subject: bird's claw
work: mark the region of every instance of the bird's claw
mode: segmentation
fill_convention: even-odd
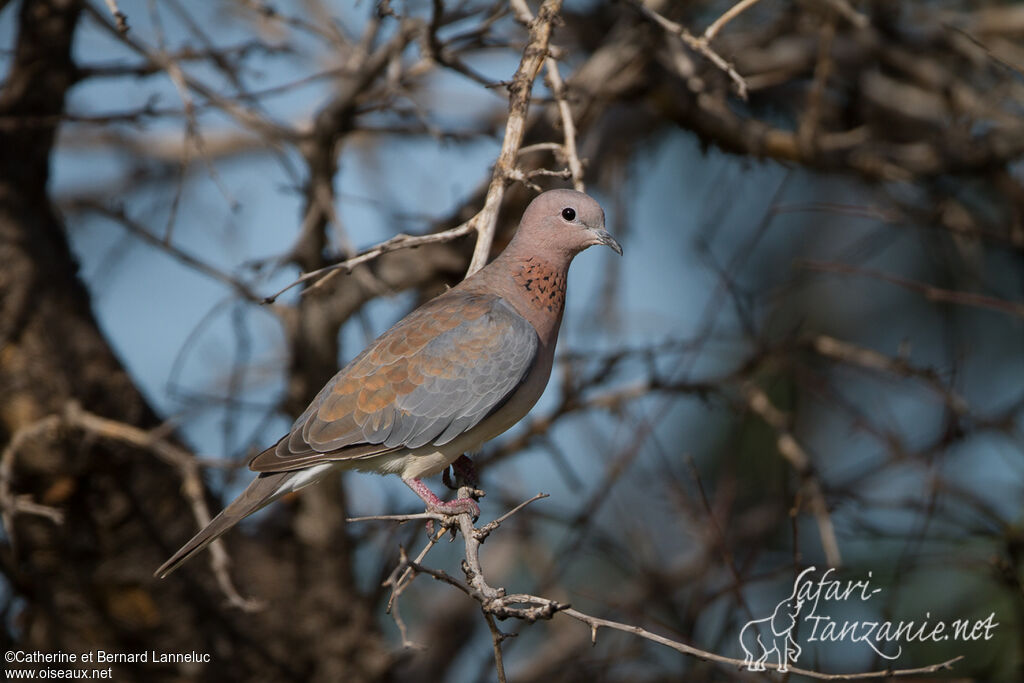
[[[474,521],[480,516],[480,509],[478,503],[471,498],[466,497],[444,502],[429,504],[426,509],[430,512],[452,516],[469,513]]]
[[[443,501],[435,494],[418,478],[402,479],[424,502],[428,513],[443,515],[442,525],[448,528],[456,525],[455,516],[469,513],[474,521],[480,516],[480,508],[474,498],[482,497],[484,492],[475,488],[465,487],[459,487],[459,497],[451,501]],[[428,522],[427,527],[428,533],[432,535],[433,524]]]
[[[450,519],[442,522],[442,527],[451,528],[454,536],[454,528],[457,524],[454,519],[455,516],[466,513],[470,514],[474,522],[480,517],[480,509],[478,503],[471,498],[458,498],[454,500],[432,504],[428,504],[427,509],[428,512],[444,515]],[[433,520],[427,520],[426,525],[427,536],[434,537],[434,527]]]

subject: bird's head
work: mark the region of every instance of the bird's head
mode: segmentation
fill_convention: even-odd
[[[562,253],[570,258],[581,251],[593,245],[606,245],[621,255],[622,247],[605,229],[604,211],[596,200],[581,192],[565,189],[546,191],[534,199],[525,211],[516,237],[543,248]]]

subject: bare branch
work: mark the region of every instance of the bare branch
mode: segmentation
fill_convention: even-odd
[[[499,683],[507,683],[502,654],[501,643],[508,635],[501,632],[498,627],[492,614],[485,611],[484,617],[490,631],[492,639],[496,672]]]
[[[741,0],[734,5],[715,20],[704,32],[702,37],[706,42],[710,43],[722,28],[740,14],[748,9],[760,0]]]
[[[301,284],[311,281],[319,280],[305,291],[309,291],[326,284],[336,271],[350,272],[358,266],[373,260],[384,254],[403,249],[411,249],[426,245],[453,241],[473,232],[473,218],[453,228],[437,233],[414,236],[400,234],[357,255],[338,263],[306,273],[282,289],[263,299],[264,303],[274,303],[280,295]]]
[[[26,496],[17,496],[12,491],[16,455],[29,441],[39,438],[48,433],[56,431],[60,425],[60,420],[55,416],[48,416],[23,427],[14,433],[0,456],[0,513],[5,531],[10,541],[12,548],[16,548],[14,520],[19,513],[46,517],[56,524],[63,523],[63,514],[60,510],[33,502]]]
[[[727,60],[723,58],[709,46],[709,40],[706,36],[696,37],[685,27],[663,16],[646,5],[643,0],[629,0],[633,5],[645,16],[669,33],[677,37],[691,49],[701,54],[727,75],[733,82],[740,98],[747,100],[748,86],[744,79]]]
[[[79,200],[68,204],[68,209],[94,213],[113,221],[122,227],[130,234],[139,238],[150,245],[165,252],[187,266],[230,287],[246,300],[256,303],[261,301],[260,297],[245,283],[151,233],[147,228],[127,215],[123,209],[111,207],[89,200]]]
[[[585,191],[585,185],[583,179],[583,167],[578,155],[576,141],[576,128],[572,115],[572,110],[566,95],[566,88],[558,69],[558,64],[554,57],[548,56],[545,60],[546,75],[545,80],[556,102],[563,130],[564,143],[560,146],[554,145],[549,147],[561,152],[567,163],[574,189],[581,192]],[[535,20],[525,0],[513,0],[512,6],[518,20],[528,26]],[[540,145],[532,145],[531,148],[538,149]],[[520,150],[517,154],[521,154],[524,150]]]
[[[853,266],[847,264],[812,261],[804,261],[799,264],[809,270],[864,276],[884,281],[921,294],[929,301],[953,304],[990,310],[1024,319],[1024,303],[1012,302],[976,293],[949,290],[885,273],[881,271]]]
[[[61,415],[51,415],[20,431],[7,445],[0,460],[0,504],[2,508],[4,524],[10,538],[14,539],[13,516],[20,513],[46,516],[58,524],[64,519],[61,511],[22,500],[11,493],[14,459],[18,450],[30,440],[63,427],[78,429],[106,438],[116,440],[150,452],[177,469],[182,479],[182,492],[189,503],[199,528],[205,527],[212,519],[204,496],[198,460],[191,454],[165,439],[159,428],[153,432],[147,432],[131,425],[91,414],[72,401]],[[248,612],[262,609],[262,602],[243,598],[236,590],[228,572],[230,561],[222,541],[217,539],[210,547],[211,567],[218,583],[231,605]]]
[[[129,31],[129,27],[126,16],[119,8],[116,0],[105,0],[106,5],[111,14],[115,18],[116,26],[118,31],[125,34]]]
[[[855,27],[859,29],[864,29],[870,26],[870,19],[863,14],[857,11],[849,4],[848,0],[818,0],[818,2],[826,5],[837,12]]]
[[[496,668],[499,679],[504,679],[504,666],[500,643],[508,636],[500,632],[492,619],[516,618],[529,623],[542,619],[548,620],[561,612],[591,627],[592,642],[596,643],[598,629],[604,627],[629,633],[699,659],[737,667],[745,666],[744,660],[722,656],[657,634],[637,626],[595,617],[549,599],[530,594],[507,594],[504,588],[493,588],[485,579],[479,556],[479,548],[485,538],[498,524],[544,494],[538,494],[482,528],[476,529],[469,513],[459,514],[448,521],[459,529],[464,540],[465,557],[461,566],[467,581],[460,580],[444,571],[421,564],[444,530],[431,540],[415,560],[409,560],[404,550],[400,547],[400,561],[385,584],[393,586],[391,603],[397,608],[397,597],[409,584],[403,582],[406,575],[425,574],[460,591],[479,602],[492,638]],[[829,674],[790,666],[789,671],[821,680],[853,680],[918,675],[952,669],[952,665],[964,657],[959,656],[940,663],[920,668],[878,671],[853,674]],[[399,515],[383,517],[357,518],[350,520],[381,519],[400,521],[423,519],[425,515]],[[406,641],[404,621],[398,625]],[[447,516],[428,513],[426,517],[434,518]],[[769,668],[778,668],[778,664],[766,663]]]
[[[509,86],[509,114],[506,124],[502,147],[494,167],[483,208],[478,215],[471,220],[477,233],[477,241],[467,274],[471,275],[482,268],[489,258],[497,222],[498,213],[508,180],[513,170],[526,127],[527,115],[533,83],[547,57],[549,41],[553,24],[561,7],[561,0],[545,0],[534,19],[530,23],[530,36],[521,61]]]
[[[599,618],[588,615],[568,607],[561,612],[590,626],[592,641],[596,643],[598,629],[603,627],[630,633],[699,659],[737,667],[745,667],[745,661],[719,655],[687,645],[653,633],[640,627]],[[788,665],[787,670],[791,673],[807,676],[819,680],[856,680],[880,678],[912,676],[952,669],[952,665],[964,657],[958,656],[943,662],[919,668],[894,670],[889,669],[863,673],[845,674],[829,674]],[[779,669],[778,664],[765,661],[765,666],[772,669]]]
[[[840,567],[842,560],[834,528],[820,480],[806,452],[791,432],[789,417],[775,407],[764,391],[751,382],[746,382],[743,387],[744,397],[750,409],[776,431],[777,437],[776,445],[780,453],[793,467],[802,480],[810,499],[812,511],[816,519],[823,550],[830,567]]]

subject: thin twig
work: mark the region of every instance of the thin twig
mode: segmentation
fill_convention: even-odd
[[[851,6],[847,0],[817,0],[821,3],[826,5],[837,12],[858,29],[863,29],[870,26],[870,19],[865,15],[857,11]]]
[[[945,399],[947,406],[956,414],[962,416],[969,414],[969,404],[959,393],[941,381],[932,369],[914,367],[904,358],[893,358],[877,351],[861,347],[827,335],[816,335],[810,341],[810,346],[820,355],[848,364],[870,369],[900,377],[913,377],[922,380]]]
[[[426,520],[443,522],[451,518],[449,516],[439,513],[426,512],[422,513],[401,514],[393,515],[376,515],[346,518],[345,522],[352,523],[371,521],[395,521],[403,523],[409,521]]]
[[[530,23],[530,38],[524,50],[522,59],[509,85],[509,114],[506,124],[502,147],[494,167],[483,208],[473,222],[477,233],[477,240],[467,274],[471,275],[481,269],[488,260],[496,229],[498,213],[510,174],[515,168],[515,163],[524,134],[533,83],[547,57],[549,41],[553,25],[563,0],[545,0],[534,19]]]
[[[556,102],[563,129],[563,145],[551,145],[547,148],[561,152],[567,165],[574,189],[581,192],[586,191],[583,179],[583,165],[578,156],[576,141],[576,129],[571,110],[566,94],[566,88],[559,72],[557,60],[549,55],[545,60],[546,82]],[[518,21],[528,25],[535,20],[525,0],[513,0],[511,4]],[[531,148],[540,148],[540,145],[532,145]]]
[[[572,111],[566,96],[566,88],[558,70],[558,65],[555,59],[548,57],[546,61],[547,81],[549,86],[556,101],[563,129],[564,142],[561,149],[571,175],[574,189],[581,192],[585,191],[585,185],[583,179],[583,165],[578,156],[576,141],[576,130],[572,115]]]
[[[484,617],[490,631],[492,639],[496,672],[499,683],[507,683],[507,680],[504,668],[501,642],[508,636],[500,631],[493,616],[485,610]]]
[[[108,9],[115,20],[117,29],[120,33],[125,34],[129,31],[129,27],[126,16],[119,8],[116,0],[105,0],[105,3]]]
[[[834,12],[830,14],[823,23],[819,32],[818,56],[814,72],[813,84],[808,94],[807,104],[798,124],[798,141],[805,153],[813,152],[813,146],[816,142],[823,103],[824,94],[833,66],[833,61],[831,55],[832,46],[836,31],[836,20]]]
[[[834,527],[825,498],[820,479],[815,471],[808,455],[790,430],[789,417],[773,405],[771,401],[761,388],[749,381],[744,383],[742,388],[744,397],[749,408],[775,430],[777,436],[776,445],[780,454],[789,462],[800,477],[809,497],[813,513],[817,523],[823,550],[830,567],[839,567],[842,561]]]
[[[431,540],[415,560],[409,560],[404,548],[400,548],[400,561],[384,585],[392,585],[392,604],[409,583],[402,581],[406,575],[424,574],[453,587],[478,602],[491,633],[498,679],[504,681],[504,666],[500,643],[509,636],[498,629],[494,619],[516,618],[531,623],[540,619],[549,620],[560,612],[591,627],[592,642],[596,643],[598,628],[608,628],[633,634],[685,654],[704,660],[737,667],[745,667],[746,661],[716,654],[651,632],[641,627],[592,616],[550,599],[530,594],[507,594],[504,588],[494,588],[487,583],[479,557],[479,548],[486,535],[474,527],[471,515],[464,513],[452,517],[428,513],[424,514],[353,518],[349,521],[380,519],[402,522],[427,518],[445,517],[459,529],[464,540],[465,555],[462,565],[465,582],[442,570],[425,566],[422,561],[444,530]],[[829,674],[790,666],[788,671],[821,680],[851,680],[918,675],[951,669],[952,665],[964,657],[959,656],[940,663],[913,669],[887,670],[850,674]],[[544,495],[538,494],[484,527],[499,523]],[[405,641],[405,622],[398,623]],[[769,668],[778,668],[778,664],[766,663]],[[460,497],[466,492],[464,488],[459,491]]]
[[[152,8],[152,22],[156,32],[161,61],[166,73],[182,100],[185,123],[185,136],[183,141],[184,153],[183,165],[187,163],[188,155],[187,149],[190,142],[194,144],[207,169],[210,178],[232,208],[236,208],[238,204],[228,191],[207,149],[202,132],[196,117],[196,108],[185,75],[178,62],[167,48],[158,6],[154,4]],[[169,244],[171,231],[171,227],[176,211],[177,199],[173,203],[165,240]]]
[[[70,402],[60,418],[61,424],[80,429],[96,435],[129,444],[140,449],[150,451],[160,459],[176,468],[182,479],[182,490],[199,528],[205,527],[212,518],[203,493],[199,464],[194,455],[168,441],[159,434],[160,428],[151,433],[132,425],[98,416],[83,410],[76,402]],[[244,598],[235,587],[229,573],[230,560],[222,540],[217,539],[210,546],[210,565],[219,586],[231,605],[247,612],[262,610],[263,605],[260,601]]]
[[[372,247],[353,257],[332,265],[305,273],[287,286],[263,299],[263,303],[274,303],[278,297],[298,285],[324,277],[334,271],[344,270],[349,273],[357,266],[375,259],[384,254],[403,249],[417,248],[425,245],[452,241],[473,232],[475,217],[457,226],[441,232],[415,236],[400,234]],[[321,285],[323,279],[305,290],[309,291]]]
[[[743,668],[746,661],[723,656],[693,647],[651,632],[636,626],[590,616],[568,607],[561,612],[590,626],[592,642],[596,643],[598,629],[602,627],[630,633],[700,659]],[[919,668],[893,670],[889,669],[863,673],[841,674],[829,674],[792,666],[786,667],[790,673],[802,675],[821,680],[854,680],[918,675],[952,669],[952,665],[964,657],[958,656],[943,662]],[[778,669],[778,663],[763,662],[767,668]]]
[[[727,10],[704,31],[702,37],[706,42],[711,42],[722,28],[740,14],[758,2],[760,0],[741,0]]]
[[[398,565],[383,585],[392,587],[391,593],[386,610],[392,617],[400,631],[403,648],[421,649],[423,648],[409,639],[407,627],[401,615],[397,599],[407,586],[406,577],[412,573],[409,567],[409,561],[404,547],[399,546],[400,560]],[[421,561],[436,541],[433,537],[414,562],[418,563]],[[401,570],[401,577],[397,576]]]
[[[98,201],[86,200],[78,200],[67,205],[67,209],[94,213],[117,223],[129,233],[172,257],[190,268],[230,287],[247,300],[255,303],[262,300],[246,283],[174,245],[151,233],[143,224],[128,216],[122,208],[108,206]]]
[[[503,515],[488,523],[475,532],[479,541],[483,541],[487,535],[495,530],[506,520],[517,513],[529,504],[541,499],[548,498],[549,494],[543,493],[539,493],[531,498],[519,504]]]
[[[60,422],[58,416],[48,416],[26,425],[15,431],[0,456],[0,516],[12,549],[16,549],[16,541],[14,519],[19,513],[46,517],[56,524],[63,523],[63,511],[36,503],[27,496],[18,496],[13,493],[13,483],[15,459],[18,452],[30,441],[59,428]]]
[[[813,261],[801,261],[800,266],[809,270],[864,276],[884,281],[921,294],[929,301],[953,304],[991,310],[1017,317],[1024,318],[1024,303],[1009,301],[975,293],[943,289],[919,282],[892,275],[881,271],[840,263]]]
[[[645,16],[661,27],[667,32],[677,37],[691,49],[701,54],[727,75],[732,80],[741,99],[747,100],[748,86],[745,80],[735,69],[732,64],[723,58],[715,51],[710,46],[707,38],[694,36],[686,27],[663,16],[646,5],[643,0],[629,0],[633,5]]]

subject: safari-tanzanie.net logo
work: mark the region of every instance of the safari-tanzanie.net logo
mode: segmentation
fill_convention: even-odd
[[[913,619],[876,621],[833,618],[828,611],[840,607],[841,603],[856,601],[869,602],[883,591],[871,585],[871,571],[866,579],[841,581],[833,578],[834,568],[828,568],[816,581],[813,575],[817,568],[812,566],[803,570],[794,582],[792,592],[778,603],[770,615],[747,622],[741,630],[739,640],[745,655],[744,664],[749,671],[763,671],[770,667],[787,672],[790,663],[797,664],[803,649],[800,643],[846,643],[869,648],[886,660],[896,660],[902,655],[902,643],[912,643],[990,640],[997,624],[995,611],[980,619],[961,618],[950,621],[932,619],[930,611]]]

